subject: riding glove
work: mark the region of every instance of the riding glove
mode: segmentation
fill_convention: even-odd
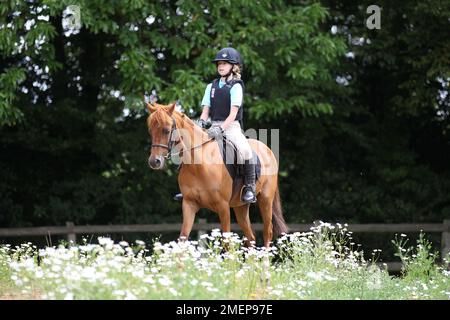
[[[209,138],[213,138],[222,137],[223,133],[223,130],[221,126],[213,126],[207,131],[208,133]]]
[[[197,125],[201,128],[206,128],[207,123],[206,122],[206,121],[202,119],[198,119],[196,123],[197,123]]]

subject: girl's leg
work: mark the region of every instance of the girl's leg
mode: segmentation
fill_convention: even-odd
[[[242,132],[239,122],[235,121],[236,122],[231,123],[227,129],[224,133],[225,136],[234,143],[241,157],[238,157],[238,163],[243,163],[242,159],[243,160],[248,160],[252,159],[252,150],[250,144],[245,136]]]
[[[244,161],[244,176],[245,174],[244,188],[241,200],[245,203],[252,203],[256,202],[256,192],[255,173],[256,159],[253,159],[251,147],[247,139],[242,132],[240,126],[238,122],[233,122],[227,129],[224,134],[229,139],[234,142]]]

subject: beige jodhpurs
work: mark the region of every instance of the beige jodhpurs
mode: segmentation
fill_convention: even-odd
[[[240,123],[237,120],[232,122],[224,132],[224,135],[236,145],[236,147],[244,160],[248,160],[252,159],[252,150],[248,141],[241,129]],[[225,121],[212,121],[212,126],[218,126],[220,125]]]

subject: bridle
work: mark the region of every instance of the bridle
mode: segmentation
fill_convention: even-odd
[[[174,153],[170,152],[172,151],[174,141],[172,139],[173,132],[177,129],[176,122],[173,116],[171,116],[172,121],[172,125],[171,130],[169,136],[168,143],[166,144],[153,144],[152,143],[151,148],[158,147],[164,148],[168,150],[167,154],[163,157],[168,160],[174,155],[177,155],[184,151],[189,151],[199,147],[207,143],[215,138],[211,138],[205,141],[198,145],[186,150],[184,148],[178,152]],[[177,141],[177,144],[181,142],[181,139]]]
[[[176,122],[172,115],[171,117],[173,122],[172,123],[172,127],[169,135],[168,144],[153,144],[152,143],[151,148],[157,147],[161,147],[164,148],[168,150],[168,152],[164,157],[164,158],[169,159],[171,158],[171,151],[173,146],[173,142],[172,137],[173,133],[176,128]]]

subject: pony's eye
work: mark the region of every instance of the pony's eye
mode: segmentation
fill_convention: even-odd
[[[163,133],[165,134],[169,134],[170,132],[170,130],[166,128],[163,128]]]

